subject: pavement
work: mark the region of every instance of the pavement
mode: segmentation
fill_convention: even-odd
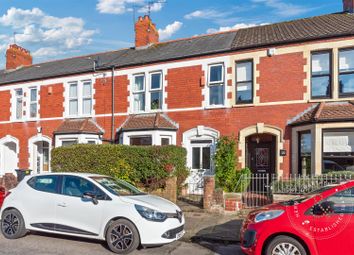
[[[187,254],[200,255],[241,255],[242,253],[239,244],[239,230],[242,223],[242,219],[235,215],[206,213],[202,210],[193,210],[185,211],[186,223],[185,228],[186,232],[185,236],[180,240],[168,245],[156,248],[141,249],[131,254],[134,255],[183,255]],[[0,255],[68,255],[66,254],[75,255],[99,255],[112,254],[104,242],[64,236],[38,233],[30,233],[23,238],[16,240],[6,240],[0,233]]]

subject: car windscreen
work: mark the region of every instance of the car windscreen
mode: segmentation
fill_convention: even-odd
[[[295,204],[299,204],[304,202],[326,191],[333,188],[335,186],[324,186],[312,192],[308,193],[305,195],[297,197],[297,198],[282,202],[280,204],[288,206],[294,205]]]
[[[98,176],[100,177],[91,177],[91,179],[92,179],[101,185],[112,194],[120,196],[131,196],[144,195],[146,194],[142,192],[132,185],[126,182],[121,180],[108,177],[104,177]]]

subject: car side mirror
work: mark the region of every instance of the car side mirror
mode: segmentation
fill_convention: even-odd
[[[97,196],[94,194],[90,192],[85,192],[82,197],[84,199],[86,199],[91,200],[94,205],[97,205],[98,203]]]

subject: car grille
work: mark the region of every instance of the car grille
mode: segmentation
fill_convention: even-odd
[[[175,239],[178,233],[182,232],[184,229],[184,225],[181,226],[177,228],[173,229],[172,229],[166,232],[162,235],[163,238],[170,239]]]

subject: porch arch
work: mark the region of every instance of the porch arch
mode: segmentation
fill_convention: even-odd
[[[48,160],[50,163],[52,143],[52,139],[49,137],[41,134],[37,134],[37,135],[30,138],[28,142],[29,161],[29,165],[31,170],[35,171],[36,169],[36,165],[35,156],[37,147],[36,143],[42,142],[48,144],[49,153],[48,151]],[[50,165],[48,170],[50,171]]]
[[[11,173],[15,174],[15,169],[18,169],[19,157],[18,158],[19,152],[19,141],[17,138],[10,135],[6,135],[6,136],[0,139],[0,175],[2,175],[6,173]]]
[[[276,137],[275,156],[276,154],[275,163],[275,173],[280,176],[284,175],[283,174],[283,169],[280,168],[281,163],[283,163],[283,157],[280,157],[280,150],[284,149],[283,130],[275,126],[269,125],[262,123],[258,123],[255,125],[253,125],[240,130],[239,135],[239,144],[238,148],[241,153],[239,156],[239,160],[242,168],[246,168],[246,137],[256,134],[268,134],[272,135]]]

